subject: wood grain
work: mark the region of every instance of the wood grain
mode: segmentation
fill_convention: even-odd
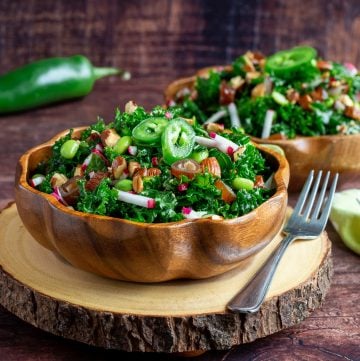
[[[246,267],[250,261],[250,257],[266,246],[281,229],[286,212],[287,202],[287,188],[289,177],[289,166],[285,158],[278,153],[265,148],[259,148],[268,164],[274,171],[273,181],[274,193],[268,200],[251,212],[243,216],[221,221],[209,219],[195,220],[185,220],[178,222],[152,224],[135,222],[114,217],[106,217],[78,212],[64,206],[51,195],[40,192],[29,185],[28,179],[40,163],[48,158],[55,141],[67,134],[69,130],[65,130],[47,142],[40,145],[25,153],[19,160],[15,180],[15,198],[18,211],[24,225],[30,233],[40,244],[61,256],[73,265],[83,270],[115,279],[138,282],[159,282],[183,278],[201,279],[221,274],[234,268]],[[84,128],[73,128],[75,138],[79,137]]]
[[[199,351],[213,349],[227,349],[234,345],[250,342],[298,323],[320,306],[329,288],[332,273],[331,244],[325,233],[316,240],[295,242],[289,247],[280,264],[261,310],[253,315],[237,314],[226,311],[226,303],[243,287],[282,239],[279,235],[244,268],[237,268],[220,276],[199,281],[183,280],[164,283],[144,284],[115,281],[84,272],[71,266],[37,243],[25,229],[14,204],[0,213],[0,274],[1,292],[0,303],[20,318],[40,328],[61,336],[94,345],[128,351],[169,352]]]
[[[87,55],[97,65],[116,65],[129,69],[133,74],[133,79],[125,84],[113,78],[99,81],[91,95],[81,100],[7,117],[0,117],[0,208],[14,198],[13,183],[16,162],[24,151],[47,140],[54,134],[66,128],[90,123],[99,115],[110,121],[116,106],[123,108],[127,100],[133,99],[148,108],[163,101],[162,91],[172,79],[192,74],[199,67],[228,63],[237,55],[249,49],[258,49],[268,54],[281,48],[287,48],[304,41],[318,48],[320,54],[334,60],[349,61],[360,66],[360,53],[357,40],[360,36],[360,3],[356,0],[309,0],[297,1],[275,0],[262,1],[230,0],[217,1],[197,0],[193,1],[169,0],[140,1],[92,0],[49,2],[45,0],[2,0],[0,4],[0,58],[1,72],[41,57],[79,53]],[[333,283],[324,305],[299,325],[244,346],[240,346],[229,351],[211,352],[199,357],[200,361],[241,360],[360,360],[360,326],[360,305],[358,301],[360,269],[359,257],[346,248],[330,224],[326,227],[333,244],[334,270]],[[41,331],[25,323],[0,307],[0,354],[3,361],[34,360],[58,361],[67,360],[151,360],[153,355],[132,354],[95,348],[64,340]],[[359,176],[348,177],[350,187],[360,187]],[[168,355],[157,355],[156,360],[168,360]],[[291,196],[291,205],[296,201],[297,194]]]

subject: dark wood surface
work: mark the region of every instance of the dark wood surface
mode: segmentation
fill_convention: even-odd
[[[241,0],[204,1],[157,0],[153,1],[62,1],[52,2],[36,0],[20,1],[5,0],[0,2],[0,73],[32,60],[44,57],[80,53],[87,55],[96,65],[112,65],[124,67],[133,73],[132,81],[125,83],[113,78],[99,81],[91,94],[84,99],[11,116],[0,117],[0,208],[13,199],[13,181],[16,161],[25,150],[48,139],[57,132],[66,128],[89,124],[99,115],[110,122],[117,105],[122,109],[127,100],[133,99],[147,108],[163,102],[162,90],[173,78],[191,74],[199,67],[230,62],[234,57],[249,49],[258,49],[266,53],[304,43],[315,46],[322,56],[339,61],[350,61],[360,66],[359,40],[360,36],[360,4],[357,0],[249,1]],[[206,353],[197,359],[206,361],[235,360],[360,360],[360,313],[359,298],[360,258],[345,247],[331,225],[326,228],[333,243],[334,265],[335,272],[332,286],[323,306],[299,325],[258,341],[226,351]],[[114,359],[149,360],[177,359],[176,356],[143,354],[130,354],[94,348],[59,338],[41,331],[19,320],[4,309],[0,307],[0,360],[110,360]],[[353,185],[360,187],[360,176],[353,180]],[[295,202],[297,195],[291,195],[291,203]]]

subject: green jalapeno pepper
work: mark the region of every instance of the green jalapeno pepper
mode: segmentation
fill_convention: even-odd
[[[233,162],[229,155],[218,150],[218,149],[212,148],[209,152],[209,154],[211,157],[215,157],[218,161],[222,171],[226,170],[227,169],[231,169],[233,165]]]
[[[165,162],[170,165],[177,161],[181,159],[188,158],[192,151],[195,143],[195,133],[192,127],[184,120],[180,118],[176,118],[171,120],[163,131],[161,140],[163,156]]]
[[[316,50],[314,48],[306,46],[301,46],[286,50],[280,51],[267,58],[265,70],[271,74],[280,78],[288,79],[293,78],[295,74],[301,72],[305,67],[312,66],[312,61],[316,58],[317,54]]]
[[[132,132],[132,137],[136,144],[141,145],[150,146],[154,146],[159,145],[161,140],[161,136],[165,128],[169,123],[167,119],[158,117],[150,118],[144,120],[135,127]]]
[[[124,79],[129,77],[129,73],[116,68],[100,68],[94,67],[87,58],[81,55],[64,58],[50,58],[41,60],[31,63],[0,76],[0,113],[10,113],[24,110],[69,99],[85,96],[91,91],[96,80],[103,77],[111,75],[122,75]]]

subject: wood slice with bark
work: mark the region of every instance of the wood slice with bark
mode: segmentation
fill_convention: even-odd
[[[7,309],[22,319],[39,328],[57,335],[92,345],[126,351],[155,352],[179,352],[229,349],[235,345],[247,343],[299,323],[321,304],[329,288],[332,273],[331,244],[325,232],[315,241],[298,241],[290,246],[280,264],[266,299],[259,312],[252,314],[237,314],[226,311],[226,304],[254,273],[281,239],[279,234],[269,246],[258,254],[244,271],[233,270],[222,275],[204,280],[187,280],[150,284],[145,284],[117,281],[101,277],[76,269],[41,246],[32,238],[21,223],[14,204],[0,213],[0,303]]]

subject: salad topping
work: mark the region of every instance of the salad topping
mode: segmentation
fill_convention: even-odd
[[[205,125],[216,124],[226,128],[243,128],[246,134],[263,138],[293,138],[297,135],[312,136],[331,134],[360,134],[360,75],[354,65],[347,63],[343,64],[319,58],[315,49],[307,46],[302,46],[279,52],[267,57],[259,53],[248,52],[236,59],[230,67],[214,68],[205,75],[197,77],[193,88],[180,90],[168,103],[172,106],[182,106],[182,116],[195,117],[198,122]]]
[[[238,217],[253,210],[270,197],[273,191],[263,182],[271,177],[271,171],[260,152],[240,129],[236,129],[218,134],[213,131],[209,133],[192,119],[186,119],[179,116],[181,109],[173,108],[169,110],[158,107],[149,112],[131,102],[131,106],[127,105],[125,112],[117,111],[113,123],[107,124],[101,119],[78,134],[71,130],[64,136],[58,139],[52,147],[52,156],[47,160],[40,163],[29,181],[30,185],[39,190],[53,195],[61,203],[82,212],[112,216],[140,222],[168,222],[177,221],[187,218],[209,218],[218,219]]]

